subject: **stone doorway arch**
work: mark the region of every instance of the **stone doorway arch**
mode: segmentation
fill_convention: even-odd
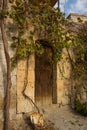
[[[40,56],[36,55],[35,56],[35,101],[38,106],[45,106],[50,105],[54,103],[56,104],[57,102],[57,86],[56,82],[57,74],[56,75],[57,71],[57,69],[56,65],[57,67],[56,63],[55,65],[49,62],[49,58],[51,57],[51,59],[53,55],[52,50],[49,44],[47,47],[48,42],[47,44],[46,41],[39,41],[43,43],[44,51],[45,52],[41,55]]]

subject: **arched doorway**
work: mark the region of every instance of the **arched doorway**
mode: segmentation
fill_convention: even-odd
[[[38,106],[46,106],[53,103],[57,103],[57,92],[56,77],[56,73],[57,73],[56,69],[56,65],[54,65],[53,64],[49,62],[49,58],[52,57],[53,53],[52,55],[52,49],[49,47],[44,46],[44,53],[41,55],[40,56],[36,55],[35,56],[35,101]],[[55,66],[55,68],[53,67]]]

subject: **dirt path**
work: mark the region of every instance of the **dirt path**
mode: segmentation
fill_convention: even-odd
[[[55,106],[50,106],[44,109],[42,109],[43,113],[44,113],[44,117],[53,123],[54,123],[54,126],[56,130],[87,130],[87,117],[84,117],[79,115],[73,111],[68,107],[66,106],[67,107],[58,108],[58,106],[54,105]]]

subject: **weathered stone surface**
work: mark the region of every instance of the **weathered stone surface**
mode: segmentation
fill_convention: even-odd
[[[10,109],[10,120],[12,120],[16,119],[16,109],[14,108],[12,109]]]
[[[17,64],[17,70],[21,70],[19,71],[24,70],[25,72],[26,66],[26,60],[25,59],[23,60],[19,60]],[[18,76],[18,71],[17,74]]]
[[[81,100],[81,95],[79,94],[77,94],[77,99],[80,100]],[[73,97],[72,96],[72,98],[73,98]]]
[[[34,86],[32,82],[29,82],[24,93],[34,101],[35,99],[34,90]]]
[[[5,94],[4,86],[1,86],[0,84],[0,93],[1,101],[3,97],[4,99],[4,92]]]
[[[3,130],[3,123],[4,122],[0,121],[0,130]]]
[[[68,96],[66,96],[62,98],[62,105],[68,105],[70,102],[70,100]]]
[[[86,92],[82,92],[81,95],[81,100],[85,101],[87,99]]]
[[[63,89],[64,91],[63,86],[64,88],[63,84],[63,80],[57,80],[57,100],[59,104],[61,103],[63,95],[64,95],[64,92]]]
[[[20,82],[24,82],[25,76],[25,70],[19,70],[18,68],[17,75],[17,83]]]
[[[15,75],[16,76],[11,76],[12,87],[17,85],[16,80],[17,82],[17,76]]]
[[[24,113],[28,112],[33,111],[33,106],[31,102],[26,98],[22,95],[21,94],[18,98],[17,96],[17,113],[19,113],[26,112]]]
[[[3,110],[0,110],[0,121],[3,121],[4,120],[3,115]]]
[[[35,66],[34,55],[33,55],[29,57],[29,61],[28,74],[28,83],[25,89],[24,86],[25,79],[26,69],[26,60],[21,60],[18,62],[17,77],[17,111],[18,113],[23,112],[27,112],[32,111],[33,104],[31,103],[29,99],[30,97],[34,102],[35,98],[34,100],[35,96],[34,94],[35,88],[35,83],[34,85],[35,81],[35,77],[34,66]],[[24,92],[25,95],[29,97],[29,98],[25,98],[22,92],[24,91],[22,90],[26,90]]]
[[[0,60],[1,58],[4,62],[5,61],[5,57],[4,50],[3,46],[0,50]]]
[[[34,71],[35,67],[35,55],[33,54],[31,55],[30,55],[29,59],[29,63],[28,70],[31,71],[29,70]]]
[[[35,80],[35,75],[34,71],[30,70],[29,72],[28,70],[28,82],[32,82],[32,85]],[[33,87],[34,87],[34,86],[33,85]]]
[[[0,110],[3,110],[3,104],[4,106],[3,102],[3,99],[1,95],[0,96]]]
[[[16,120],[19,120],[20,124],[19,128],[17,127],[12,127],[12,129],[19,130],[23,129],[22,121],[20,121],[22,118],[22,114],[18,114],[24,112],[29,112],[35,110],[33,105],[27,97],[26,99],[22,92],[25,89],[24,94],[28,97],[35,101],[35,56],[34,54],[29,57],[28,76],[28,83],[26,87],[26,88],[24,88],[24,84],[26,68],[26,63],[27,61],[25,59],[18,61],[17,66],[11,73],[12,83],[11,91],[10,106],[10,119],[11,121],[15,120],[14,122],[16,122]],[[74,98],[74,96],[72,92],[71,86],[76,86],[75,85],[75,80],[74,82],[73,80],[74,84],[73,82],[74,85],[72,85],[71,80],[71,66],[69,62],[69,60],[67,60],[67,56],[68,56],[66,49],[64,49],[62,53],[63,58],[57,65],[57,76],[56,78],[57,80],[55,84],[57,83],[57,100],[58,104],[66,105],[70,103],[70,99],[69,100],[70,93],[72,97],[71,98]],[[3,103],[4,96],[6,84],[6,62],[5,57],[3,44],[2,40],[1,31],[0,33],[0,130],[2,130],[3,124]],[[9,43],[9,48],[8,46],[10,57],[12,57],[14,53],[14,51],[10,49],[12,48],[10,47],[11,43],[11,36],[17,35],[17,28],[14,27],[12,22],[10,26],[8,20],[7,24],[7,28],[9,25],[9,27],[12,26],[13,30],[11,30],[11,34],[10,34],[8,29],[6,29],[7,33],[8,33],[7,35]],[[87,100],[87,86],[81,86],[74,90],[74,94],[76,91],[78,92],[77,97],[78,99],[83,100]],[[29,26],[32,27],[28,29],[24,35],[29,35],[30,31],[33,31],[34,29],[33,24],[32,26],[29,22]],[[75,57],[71,49],[70,50],[70,54],[73,59]],[[15,123],[10,122],[12,123],[11,126],[16,126],[16,123]],[[35,35],[33,39],[34,40],[38,39]],[[28,41],[29,43],[30,45],[30,41]],[[44,65],[44,69],[45,71],[45,67]],[[49,101],[49,96],[48,99]],[[17,123],[19,123],[18,121]],[[80,85],[80,82],[79,83]],[[47,103],[47,100],[46,101]]]
[[[68,96],[69,94],[69,89],[67,88],[65,88],[65,95]]]
[[[75,13],[70,13],[69,17],[68,15],[68,19],[69,19],[77,23],[79,22],[78,18],[80,18],[81,19],[83,23],[87,21],[87,15]]]
[[[15,67],[11,72],[11,76],[17,76],[17,67]]]
[[[13,109],[13,108],[16,109],[16,99],[17,101],[16,91],[12,90],[14,91],[11,90],[10,98],[11,96],[10,101],[10,108]]]

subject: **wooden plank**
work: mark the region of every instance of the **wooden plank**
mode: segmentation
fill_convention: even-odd
[[[52,90],[53,84],[51,83],[53,83],[51,78],[52,76],[52,71],[53,73],[52,68],[53,70],[52,64],[49,63],[48,54],[50,53],[45,51],[45,53],[41,56],[36,56],[35,61],[35,96],[36,102],[38,106],[45,105],[53,104],[52,103]]]

